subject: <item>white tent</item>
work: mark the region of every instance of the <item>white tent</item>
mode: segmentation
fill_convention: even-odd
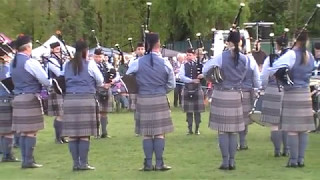
[[[67,53],[65,48],[63,44],[56,36],[52,35],[49,39],[40,46],[32,50],[32,57],[36,59],[40,59],[42,55],[43,56],[49,56],[50,54],[50,44],[55,42],[59,42],[63,52],[66,53]],[[72,47],[67,45],[68,51],[72,54],[76,53],[75,52],[75,48]]]

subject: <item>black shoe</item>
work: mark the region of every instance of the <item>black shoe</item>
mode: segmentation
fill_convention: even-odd
[[[140,167],[139,171],[153,171],[154,169],[154,167],[152,166],[145,166],[141,168]]]
[[[61,141],[64,143],[69,143],[69,142],[66,138],[62,137],[64,138],[61,138]]]
[[[156,166],[155,169],[155,171],[167,171],[172,169],[172,167],[165,165],[163,165],[159,167]]]
[[[86,164],[82,166],[80,166],[79,165],[78,170],[95,170],[95,167],[91,166],[87,164]]]
[[[189,131],[185,134],[188,135],[192,135],[194,133],[191,131]]]
[[[29,164],[23,164],[22,167],[23,169],[28,168],[41,168],[43,165],[35,163],[34,161],[33,163]]]
[[[74,171],[78,171],[79,170],[79,166],[73,166],[72,170]]]
[[[14,144],[13,148],[14,147],[15,148],[19,148],[19,144]]]
[[[289,152],[283,152],[282,155],[284,157],[289,156]]]
[[[229,166],[226,166],[222,165],[218,168],[221,170],[229,170]]]
[[[274,155],[274,157],[281,157],[282,153],[281,155],[281,152],[275,152]]]
[[[103,134],[102,133],[101,138],[110,138],[112,137],[107,134]]]
[[[244,150],[248,150],[248,146],[241,146],[236,149],[240,151]]]
[[[229,170],[235,170],[236,168],[237,167],[233,164],[231,165],[230,163],[229,168]]]
[[[1,162],[22,162],[20,160],[13,156],[8,156],[10,157],[6,158],[3,157]]]
[[[60,139],[56,139],[55,142],[57,144],[63,144],[64,142]]]
[[[298,164],[297,163],[293,163],[287,162],[289,163],[285,166],[288,168],[294,168],[298,167]]]
[[[298,167],[302,167],[301,168],[305,166],[304,162],[298,162]]]
[[[195,130],[195,135],[200,135],[200,131],[198,129],[196,132]]]

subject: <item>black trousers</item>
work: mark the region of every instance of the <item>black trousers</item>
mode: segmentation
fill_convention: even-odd
[[[181,103],[182,97],[181,95],[182,91],[183,85],[179,84],[177,84],[175,89],[174,90],[174,107],[178,107],[177,106],[179,102],[180,107],[181,105],[182,101]]]

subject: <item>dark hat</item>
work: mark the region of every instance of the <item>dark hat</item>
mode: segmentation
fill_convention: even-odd
[[[230,31],[227,41],[230,42],[235,43],[235,44],[240,42],[240,32],[236,31],[232,31],[231,33]]]
[[[82,39],[81,39],[77,41],[75,45],[75,46],[76,51],[81,51],[87,48],[88,48],[88,46],[87,42]]]
[[[16,47],[18,48],[22,46],[31,42],[32,42],[32,40],[31,36],[22,34],[20,34],[17,39],[16,42]]]
[[[288,40],[287,36],[282,35],[282,36],[277,37],[276,42],[277,44],[283,47],[287,46],[288,44]]]
[[[192,48],[188,48],[186,51],[186,53],[190,53],[195,54],[195,50]]]
[[[144,47],[144,43],[142,42],[138,42],[136,47]]]
[[[315,49],[319,49],[320,51],[320,42],[316,42],[315,41],[314,46]]]
[[[101,48],[97,48],[96,50],[95,48],[94,54],[97,55],[102,55],[103,53]]]
[[[50,44],[50,48],[53,49],[61,45],[60,44],[59,42],[55,42]]]
[[[146,40],[148,44],[149,49],[152,48],[153,48],[153,47],[159,40],[159,34],[157,33],[150,32],[152,33],[147,33],[146,36]]]

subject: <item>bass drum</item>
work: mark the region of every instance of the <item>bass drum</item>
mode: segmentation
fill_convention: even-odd
[[[262,126],[266,126],[268,125],[260,120],[262,120],[262,116],[261,112],[262,108],[263,95],[260,95],[256,100],[255,99],[254,106],[252,110],[249,114],[249,118],[254,122]]]

